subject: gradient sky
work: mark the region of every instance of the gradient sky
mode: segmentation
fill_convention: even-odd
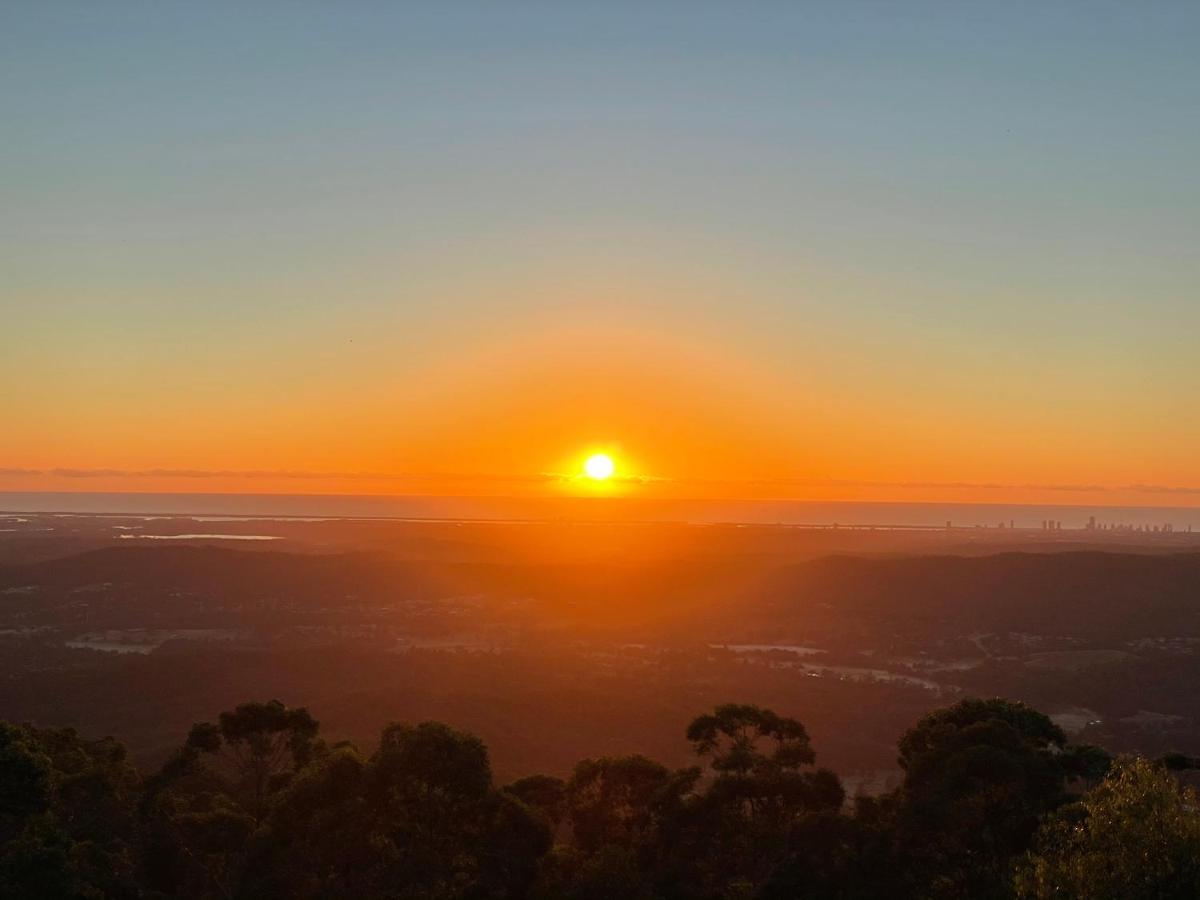
[[[9,2],[0,19],[0,490],[177,490],[513,493],[576,490],[572,476],[588,449],[612,450],[627,481],[611,490],[674,495],[1200,504],[1200,3],[1180,3],[335,3]]]

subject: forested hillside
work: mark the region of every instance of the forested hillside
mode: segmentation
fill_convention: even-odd
[[[494,778],[486,746],[478,738],[435,721],[388,724],[369,753],[348,742],[327,743],[311,712],[275,701],[243,704],[192,727],[162,768],[139,774],[114,738],[93,740],[71,731],[0,723],[0,896],[31,898],[529,898],[535,900],[786,898],[1187,897],[1200,888],[1200,819],[1194,795],[1171,773],[1198,764],[1178,754],[1159,762],[1111,757],[1099,748],[1071,743],[1047,717],[1021,703],[967,699],[924,716],[901,736],[896,751],[905,776],[898,788],[879,797],[849,797],[835,773],[822,767],[804,724],[754,705],[725,704],[695,718],[678,738],[689,746],[693,764],[675,769],[642,755],[595,756],[579,761],[567,779],[535,774],[504,785]]]

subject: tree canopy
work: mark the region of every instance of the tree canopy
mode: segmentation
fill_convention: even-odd
[[[394,723],[385,727],[369,756],[350,743],[327,744],[310,712],[275,701],[246,703],[195,726],[159,771],[140,778],[115,740],[87,741],[74,732],[0,723],[0,898],[433,898],[437,900],[704,900],[816,898],[1074,898],[1096,900],[1193,897],[1200,891],[1200,815],[1195,794],[1176,780],[1194,757],[1110,760],[1099,748],[1073,745],[1046,716],[1018,702],[968,699],[922,717],[898,742],[904,782],[892,792],[849,802],[836,774],[816,767],[816,754],[803,723],[755,705],[725,704],[692,720],[684,734],[700,765],[674,769],[640,755],[582,759],[567,779],[537,773],[499,787],[482,740],[440,722]]]
[[[1142,759],[1126,758],[1118,760],[1105,780],[1078,800],[1049,816],[1039,830],[1034,848],[1028,853],[1017,879],[1019,897],[1035,900],[1067,896],[1081,900],[1180,900],[1200,896],[1200,800],[1193,789],[1181,786],[1167,768]]]

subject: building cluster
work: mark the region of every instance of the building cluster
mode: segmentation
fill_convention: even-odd
[[[1095,516],[1090,516],[1085,529],[1091,531],[1102,531],[1122,533],[1151,533],[1172,534],[1176,532],[1175,526],[1169,522],[1161,525],[1109,523],[1098,522]],[[1193,532],[1190,524],[1183,530],[1187,533]]]

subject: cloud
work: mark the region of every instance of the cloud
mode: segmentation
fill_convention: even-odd
[[[516,475],[477,473],[339,471],[283,469],[213,469],[167,468],[135,469],[57,467],[46,469],[19,467],[0,467],[0,477],[51,477],[83,480],[105,478],[145,479],[164,478],[205,480],[212,479],[234,479],[327,480],[372,482],[516,484],[583,483],[588,479],[580,473],[546,472]],[[1120,493],[1200,495],[1200,486],[1135,483],[1126,485],[950,481],[890,481],[788,478],[731,480],[679,479],[653,475],[617,474],[610,479],[612,483],[630,485],[675,484],[682,487],[697,486],[811,487],[883,488],[898,489],[1002,491],[1021,490],[1072,493]]]
[[[161,478],[209,479],[230,478],[261,479],[396,481],[417,481],[440,482],[448,481],[509,482],[542,482],[553,480],[557,477],[546,473],[531,475],[497,475],[482,473],[466,474],[427,472],[392,472],[268,469],[174,469],[170,468],[136,469],[56,467],[48,469],[11,468],[0,468],[0,476],[53,477],[76,479],[118,478],[140,479]]]
[[[1200,487],[1178,486],[1137,484],[1128,486],[1125,490],[1147,493],[1183,494],[1188,495],[1200,495]]]
[[[0,468],[0,476],[54,477],[74,479],[125,478],[131,479],[176,478],[201,480],[227,478],[242,479],[329,480],[419,482],[517,483],[532,484],[581,482],[587,479],[583,474],[546,472],[530,474],[510,474],[426,472],[393,472],[268,469],[173,469],[169,468],[135,469],[57,467],[49,469],[15,468]],[[614,475],[609,481],[622,484],[646,484],[670,482],[668,478],[646,475]]]
[[[840,486],[933,489],[1011,490],[1042,490],[1060,492],[1104,492],[1120,489],[1109,486],[1094,484],[1012,483],[951,481],[947,482],[925,481],[900,481],[890,482],[868,481],[834,481],[825,483]]]
[[[712,481],[694,480],[685,483],[713,485],[750,485],[760,487],[845,487],[868,488],[1003,490],[1040,490],[1070,492],[1101,492],[1130,490],[1130,488],[1091,484],[1019,483],[952,481],[900,481],[833,479],[772,478],[735,481]]]
[[[695,483],[693,482],[681,482],[661,476],[641,475],[625,475],[615,474],[604,480],[611,483],[622,484],[650,484],[673,483]],[[593,479],[583,473],[559,473],[547,472],[540,474],[539,480],[558,483],[593,483]]]

